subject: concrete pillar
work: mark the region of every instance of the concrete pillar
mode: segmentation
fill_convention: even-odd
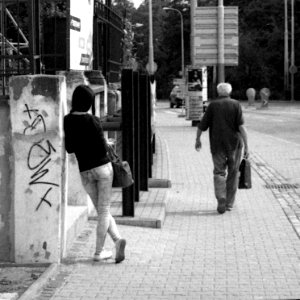
[[[246,94],[248,101],[248,106],[253,106],[255,102],[255,98],[256,92],[254,88],[248,88],[246,92]]]
[[[10,112],[12,131],[12,150],[13,154],[12,165],[12,194],[14,227],[12,251],[15,263],[48,263],[59,262],[65,246],[64,232],[66,201],[65,177],[66,173],[65,153],[63,145],[63,118],[66,108],[66,85],[64,76],[42,75],[25,75],[10,78],[9,88],[10,92]]]
[[[77,160],[75,154],[68,154],[67,164],[68,166],[68,181],[67,185],[68,193],[68,205],[77,206],[87,206],[88,197],[82,185]],[[66,78],[67,98],[67,110],[66,114],[70,112],[71,107],[71,103],[73,92],[78,85],[83,84],[90,84],[84,74],[84,71],[62,71],[58,73]]]
[[[104,77],[100,71],[79,71],[71,70],[69,71],[61,71],[57,74],[62,75],[66,78],[67,94],[67,113],[69,113],[71,108],[72,95],[76,87],[81,84],[89,85],[94,91],[96,95],[95,100],[95,115],[99,117],[107,114],[107,86]],[[68,158],[67,162],[68,166],[68,182],[67,186],[68,190],[68,205],[73,206],[87,206],[90,214],[94,209],[92,202],[83,187],[81,181],[78,164],[75,154],[68,154]]]
[[[268,108],[269,99],[270,95],[271,94],[269,89],[267,88],[263,88],[260,90],[261,106],[260,108]]]

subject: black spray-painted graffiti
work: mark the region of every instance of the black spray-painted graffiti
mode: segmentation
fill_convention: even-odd
[[[26,135],[27,131],[31,130],[31,133],[33,133],[32,131],[36,130],[41,123],[43,131],[46,132],[46,126],[43,115],[39,114],[37,109],[29,109],[28,105],[26,103],[25,105],[26,109],[23,112],[28,114],[29,120],[30,118],[31,123],[26,126],[23,133]]]
[[[52,207],[51,201],[47,197],[54,187],[59,187],[58,184],[51,181],[46,180],[45,177],[52,170],[49,170],[49,165],[52,160],[52,154],[57,151],[49,140],[42,139],[38,141],[33,143],[30,148],[27,157],[27,165],[28,169],[34,172],[30,178],[29,185],[46,185],[50,186],[40,199],[40,201],[36,208],[36,212],[40,207],[43,202],[50,207]],[[30,132],[31,134],[41,126],[43,131],[46,132],[46,126],[43,115],[41,115],[37,109],[30,109],[26,103],[25,105],[26,109],[23,112],[28,114],[29,122],[25,124],[24,134],[26,135]]]

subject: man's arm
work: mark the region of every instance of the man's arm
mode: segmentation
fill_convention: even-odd
[[[196,135],[196,139],[195,148],[198,152],[199,151],[202,145],[201,146],[201,141],[200,139],[202,134],[202,130],[198,127]]]
[[[244,156],[247,158],[249,156],[248,143],[247,132],[244,126],[242,125],[240,125],[239,128],[239,130],[241,134],[244,144]]]
[[[208,105],[208,106],[205,113],[204,114],[199,124],[198,125],[196,136],[196,139],[195,148],[198,152],[199,151],[202,145],[201,142],[201,138],[202,132],[207,130],[209,127],[211,116],[211,105]]]

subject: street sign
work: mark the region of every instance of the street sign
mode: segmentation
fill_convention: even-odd
[[[173,85],[184,85],[185,83],[185,79],[181,78],[174,78],[173,81]]]
[[[293,65],[291,65],[289,69],[289,71],[292,75],[293,74],[297,73],[298,69],[297,70],[297,66]]]
[[[154,61],[153,63],[153,72],[155,73],[157,70],[157,65]],[[147,71],[150,75],[150,65],[151,64],[147,63],[146,68]]]
[[[194,38],[194,46],[195,64],[205,66],[218,65],[218,7],[197,7],[195,10],[194,25],[195,23]],[[229,65],[233,66],[238,65],[238,48],[239,44],[238,35],[238,7],[232,6],[224,6],[224,55],[225,65]]]

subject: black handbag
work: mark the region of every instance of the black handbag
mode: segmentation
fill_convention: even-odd
[[[250,162],[247,158],[243,158],[240,164],[239,170],[240,174],[239,178],[238,187],[240,189],[249,189],[252,187],[251,176],[251,166]]]
[[[114,176],[113,174],[113,180],[112,187],[121,187],[123,188],[131,186],[134,182],[133,178],[132,177],[132,173],[128,162],[127,161],[123,161],[119,158],[114,149],[111,145],[107,144],[107,153],[110,160],[112,164]]]

